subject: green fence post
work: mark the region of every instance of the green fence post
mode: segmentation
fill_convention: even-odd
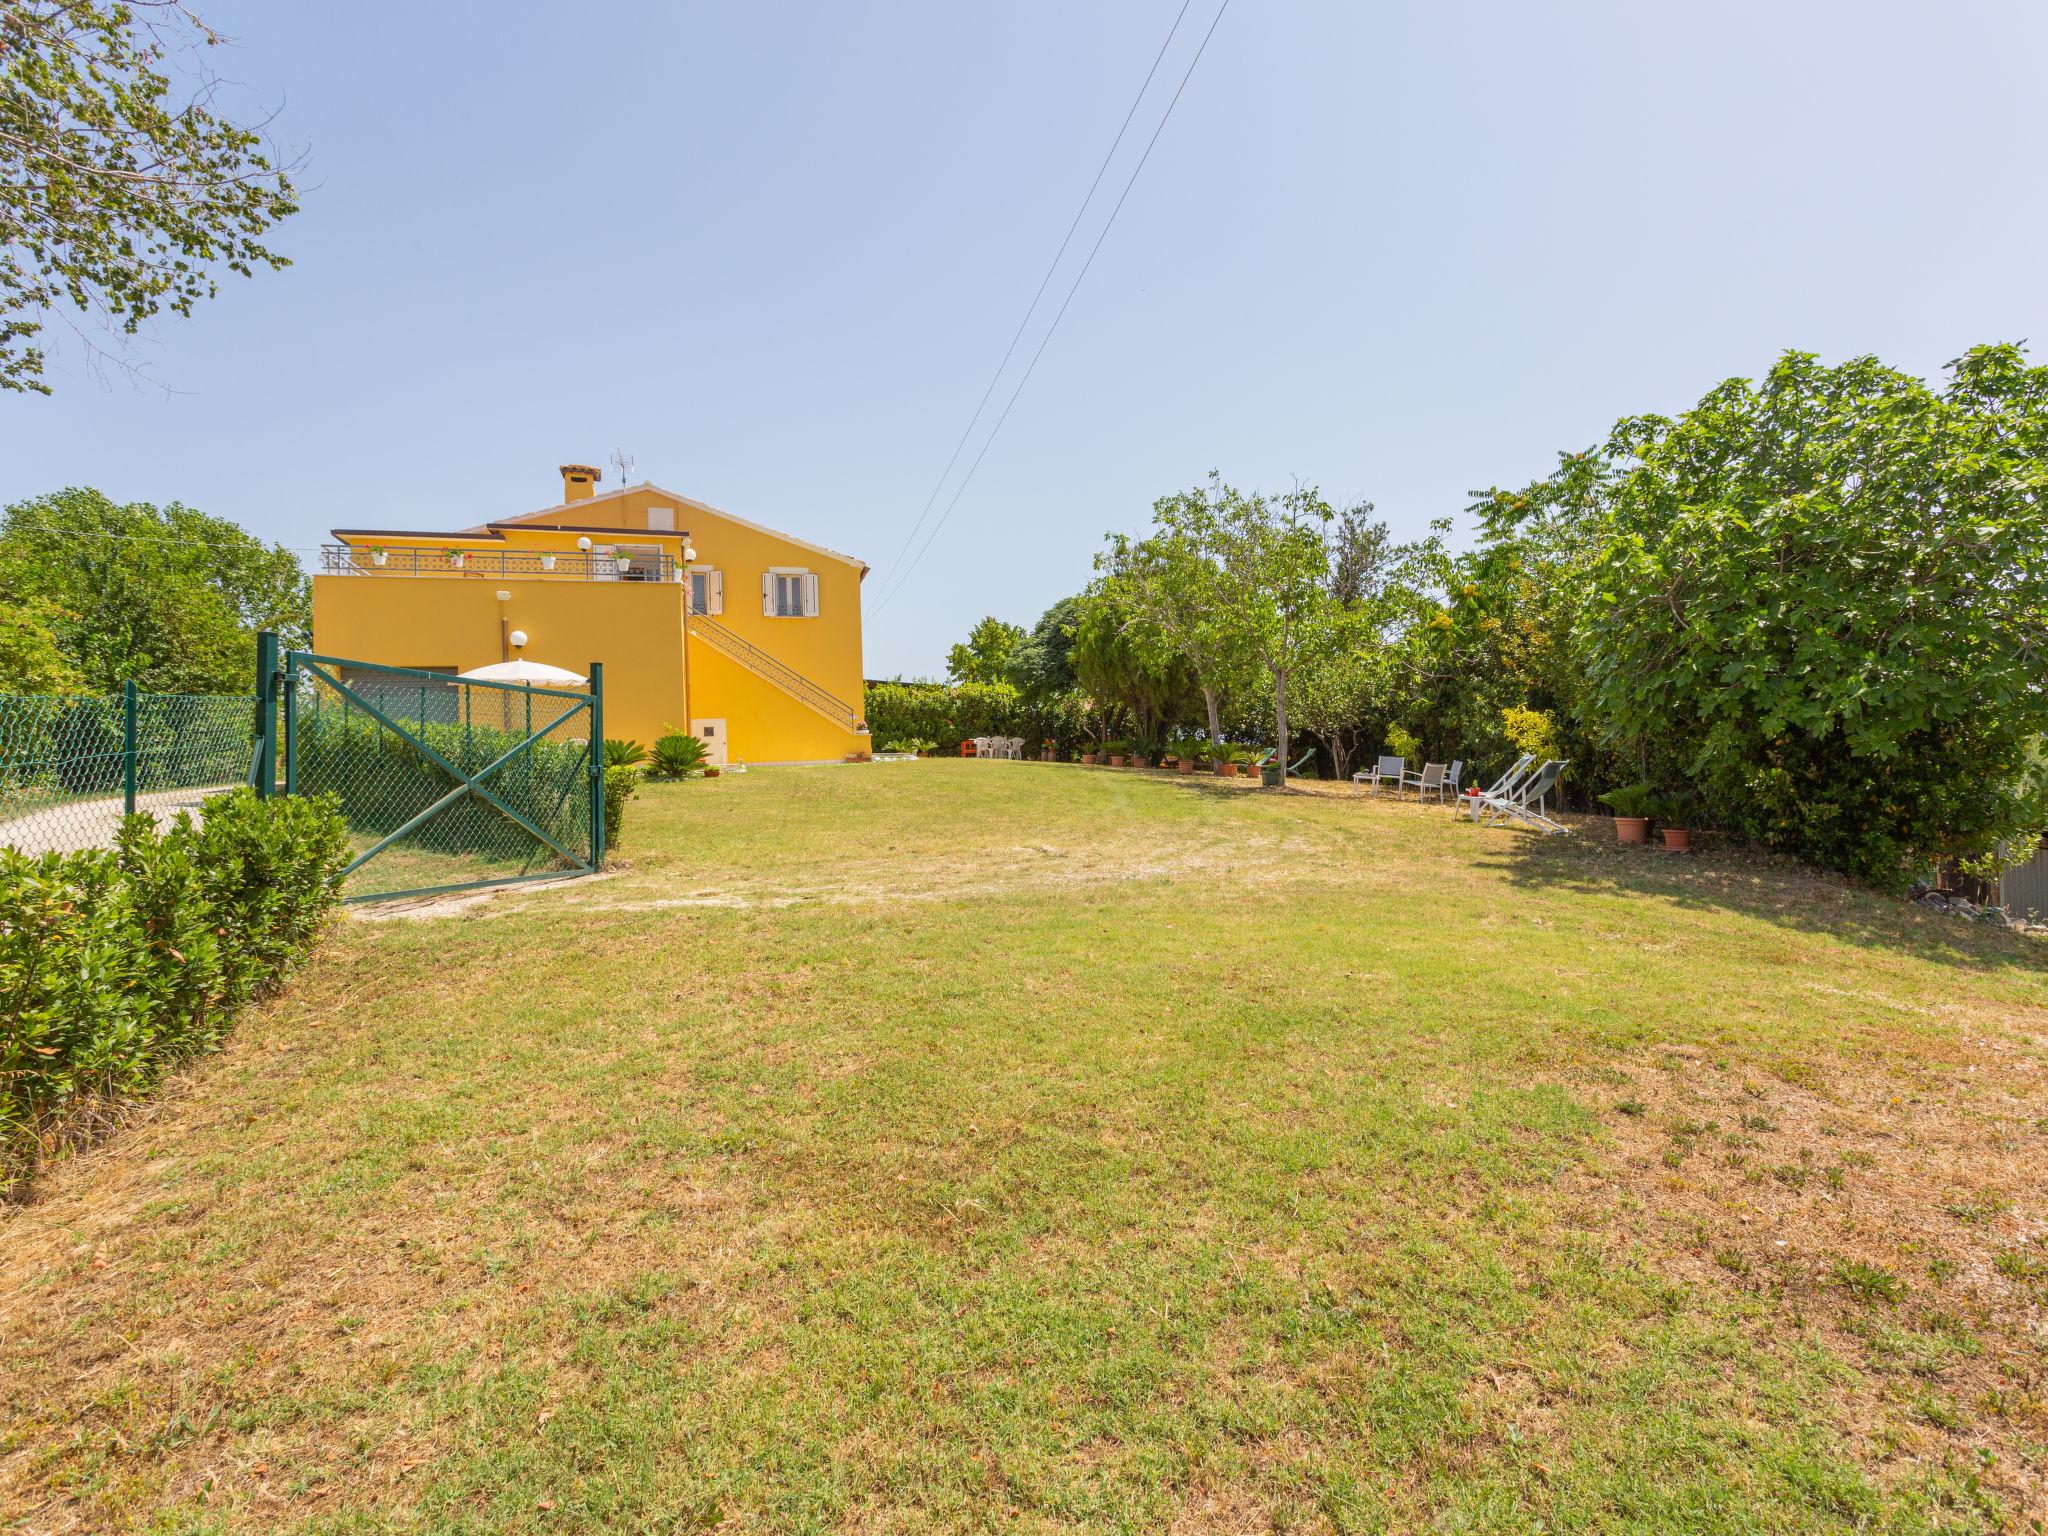
[[[277,761],[276,738],[276,677],[278,669],[278,638],[275,632],[263,631],[258,634],[257,671],[257,769],[255,789],[260,799],[269,799],[275,794]]]
[[[283,690],[283,723],[285,792],[288,796],[296,794],[296,734],[295,723],[298,670],[292,655],[288,653],[285,659]]]
[[[604,748],[602,663],[592,661],[589,673],[590,707],[591,807],[591,861],[593,868],[601,868],[604,860],[606,831],[604,818],[606,766]]]
[[[123,690],[123,774],[124,814],[133,816],[137,807],[137,713],[138,691],[136,682],[131,678],[124,681]]]

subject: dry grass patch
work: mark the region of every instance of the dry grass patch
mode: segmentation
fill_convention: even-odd
[[[1455,825],[1446,812],[1311,790],[1277,796],[1150,775],[944,762],[737,777],[643,792],[616,875],[401,921],[348,923],[295,982],[133,1128],[58,1168],[0,1224],[0,1510],[32,1531],[1369,1530],[2010,1530],[2040,1498],[2039,1314],[2025,1257],[2039,1246],[2044,965],[2019,937],[1945,926],[1762,861],[1625,859],[1592,837],[1544,841]]]

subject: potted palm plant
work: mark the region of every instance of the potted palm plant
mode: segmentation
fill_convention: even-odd
[[[1114,740],[1105,744],[1110,766],[1116,769],[1125,766],[1129,748],[1128,743],[1122,740]]]
[[[1646,842],[1651,810],[1656,797],[1648,784],[1639,782],[1604,793],[1599,798],[1613,810],[1617,841],[1623,844],[1642,844]]]
[[[1248,756],[1243,748],[1227,743],[1212,743],[1209,754],[1216,775],[1220,777],[1236,777],[1240,770],[1240,765]]]
[[[1664,847],[1669,851],[1690,852],[1692,831],[1698,816],[1697,798],[1689,789],[1678,789],[1654,796],[1649,811],[1660,824]]]

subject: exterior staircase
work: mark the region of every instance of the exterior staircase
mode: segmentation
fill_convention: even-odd
[[[850,734],[865,736],[869,730],[859,711],[819,684],[795,670],[701,611],[691,608],[688,618],[688,631],[740,665],[759,676]]]

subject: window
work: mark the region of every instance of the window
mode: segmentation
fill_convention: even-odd
[[[815,617],[819,611],[818,579],[815,574],[804,570],[788,568],[773,568],[762,577],[763,615],[771,617]]]
[[[710,567],[694,566],[689,569],[690,603],[692,612],[707,615],[717,615],[723,612],[723,586],[722,573]]]

